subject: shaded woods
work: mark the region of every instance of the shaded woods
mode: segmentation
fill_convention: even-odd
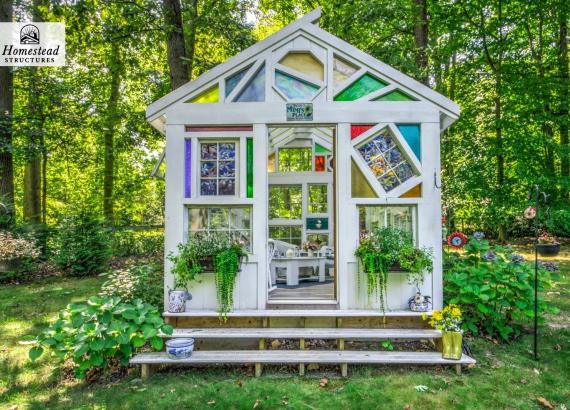
[[[72,210],[90,210],[115,225],[162,223],[163,181],[149,177],[165,141],[145,122],[144,109],[151,102],[220,63],[319,5],[316,1],[162,0],[50,2],[46,0],[0,1],[0,21],[60,21],[66,23],[67,65],[63,67],[16,68],[0,67],[0,202],[6,204],[20,222],[52,225]],[[455,100],[462,108],[462,118],[442,135],[443,191],[447,217],[501,238],[526,234],[528,227],[521,215],[527,203],[527,192],[532,184],[540,184],[551,196],[551,208],[545,220],[555,235],[570,235],[570,210],[567,203],[570,187],[570,165],[568,143],[568,30],[569,2],[562,0],[541,0],[449,1],[419,0],[339,1],[323,2],[323,28]]]

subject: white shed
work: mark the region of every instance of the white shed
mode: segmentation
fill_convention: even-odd
[[[449,99],[318,27],[319,8],[150,105],[146,113],[148,121],[166,136],[166,168],[165,253],[169,254],[196,232],[228,232],[245,243],[250,254],[236,281],[233,315],[256,316],[272,309],[335,311],[358,315],[378,313],[377,301],[369,298],[354,255],[361,233],[375,226],[394,226],[411,232],[416,245],[433,250],[434,268],[421,290],[432,297],[434,309],[442,306],[442,241],[440,171],[440,134],[459,117],[459,107]],[[202,281],[189,286],[194,299],[187,302],[186,315],[209,315],[218,308],[213,274],[202,274]],[[393,272],[388,276],[387,315],[409,316],[408,300],[415,292],[403,273]],[[166,292],[174,286],[169,261],[165,263]],[[318,244],[318,250],[303,252],[303,244]]]

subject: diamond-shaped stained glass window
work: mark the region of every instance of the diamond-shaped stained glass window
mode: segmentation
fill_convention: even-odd
[[[383,133],[372,138],[357,148],[359,153],[372,171],[385,190],[388,192],[400,185],[417,174],[414,170],[411,164],[403,154],[401,149],[396,143],[393,137],[386,133]]]

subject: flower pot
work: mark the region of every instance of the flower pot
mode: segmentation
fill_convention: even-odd
[[[314,253],[313,250],[308,250],[307,252],[307,256],[310,257],[314,257]]]
[[[557,256],[560,250],[560,243],[550,244],[540,244],[540,243],[536,245],[538,253],[542,256]]]
[[[0,272],[4,273],[17,271],[20,267],[22,261],[18,258],[13,258],[15,259],[0,259]]]
[[[443,331],[442,336],[442,342],[443,346],[442,357],[445,359],[459,360],[462,356],[462,332]]]
[[[168,311],[171,313],[180,313],[185,311],[186,305],[186,301],[193,299],[191,295],[187,290],[174,290],[169,292],[169,302]]]
[[[167,341],[166,344],[166,351],[169,357],[173,359],[183,359],[191,356],[194,346],[194,338],[175,338]]]

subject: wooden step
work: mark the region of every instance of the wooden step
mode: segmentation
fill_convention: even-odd
[[[403,329],[337,328],[202,328],[200,329],[174,329],[173,335],[165,337],[190,337],[198,339],[298,339],[302,338],[309,339],[334,339],[357,340],[376,340],[399,339],[436,339],[441,338],[441,331],[433,329]]]
[[[164,352],[142,353],[135,356],[129,362],[134,365],[143,365],[142,373],[144,378],[150,374],[150,365],[189,365],[220,364],[302,364],[307,363],[330,364],[380,364],[403,365],[455,365],[457,372],[461,371],[461,365],[476,364],[475,360],[469,356],[464,354],[460,360],[453,360],[443,359],[440,352],[377,351],[352,351],[346,350],[336,351],[302,350],[230,350],[226,351],[196,351],[187,359],[172,359]]]
[[[408,310],[396,310],[383,312],[371,309],[363,310],[349,309],[345,310],[325,309],[310,309],[306,310],[288,309],[268,309],[264,310],[237,310],[228,313],[228,317],[339,317],[381,317],[385,316],[390,317],[421,317],[423,312],[415,312]],[[179,313],[164,312],[163,317],[216,317],[220,315],[216,310],[192,310]],[[431,315],[431,311],[423,313]]]

